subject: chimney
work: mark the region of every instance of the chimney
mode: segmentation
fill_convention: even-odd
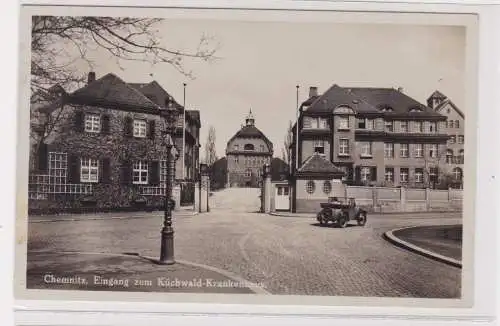
[[[95,72],[92,71],[88,73],[88,83],[86,84],[89,84],[95,81],[96,80],[96,76]]]
[[[398,87],[397,90],[398,92],[403,93],[404,89],[402,87]]]
[[[315,87],[311,86],[309,90],[309,98],[313,97],[318,96],[318,87]]]

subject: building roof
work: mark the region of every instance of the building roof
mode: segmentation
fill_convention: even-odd
[[[336,107],[344,105],[350,107],[357,113],[382,113],[388,116],[393,115],[424,116],[441,117],[441,115],[430,108],[422,104],[398,90],[391,88],[379,88],[341,87],[335,84],[321,95],[315,99],[306,111],[309,112],[332,112]],[[391,112],[383,112],[380,110],[390,108]],[[419,109],[416,113],[413,109]]]
[[[263,132],[253,125],[247,125],[245,126],[244,126],[230,139],[228,143],[237,138],[255,138],[264,140],[269,147],[270,151],[272,151],[273,145],[271,141],[265,136]]]
[[[53,88],[63,95],[65,103],[86,104],[100,106],[111,106],[121,108],[127,107],[139,111],[144,111],[152,113],[157,113],[164,108],[169,100],[173,100],[174,106],[181,114],[184,109],[178,102],[155,81],[147,83],[128,83],[112,73],[109,73],[104,76],[69,94],[62,92],[60,88]],[[44,106],[43,110],[49,111],[57,108],[62,104],[62,100],[60,99]],[[191,110],[194,112],[189,115],[195,123],[200,124],[199,111]]]
[[[433,92],[429,98],[435,98],[442,99],[446,99],[447,97],[442,93],[438,90],[437,90]]]
[[[176,101],[173,96],[166,91],[157,81],[153,81],[149,83],[127,83],[132,87],[140,92],[150,100],[156,104],[161,107],[165,107],[169,100],[173,100],[175,107],[182,112],[183,106]]]
[[[124,105],[147,110],[159,110],[160,106],[152,101],[136,88],[125,82],[114,74],[109,73],[68,95],[67,101],[72,102],[74,101],[81,102],[81,101],[94,103],[96,102],[101,105],[112,104]]]
[[[446,105],[450,105],[462,118],[465,118],[463,111],[460,110],[450,99],[446,99],[446,100],[440,103],[435,109],[436,112],[440,112]]]
[[[309,157],[298,170],[298,174],[304,174],[308,173],[319,174],[329,174],[344,175],[344,172],[323,156],[318,153],[315,153]]]

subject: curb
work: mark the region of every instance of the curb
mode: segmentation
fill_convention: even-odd
[[[397,215],[424,215],[436,213],[459,213],[461,212],[449,211],[444,211],[440,212],[436,211],[431,211],[433,212],[387,212],[383,213],[375,212],[369,212],[367,213],[373,215],[377,216],[381,216],[386,215],[384,216]],[[270,212],[265,214],[267,214],[267,215],[283,217],[302,218],[310,218],[310,217],[314,218],[316,214],[317,213],[311,213],[283,214],[274,212]],[[310,214],[308,215],[297,215],[299,214]],[[455,217],[450,217],[453,218]]]
[[[310,213],[310,215],[301,215],[283,214],[273,212],[269,212],[271,213],[267,213],[267,215],[282,217],[300,218],[314,218],[315,216],[315,214],[314,213]]]
[[[82,217],[65,218],[47,219],[30,221],[28,216],[28,223],[39,223],[62,222],[70,222],[79,221],[102,220],[115,220],[138,219],[142,219],[146,218],[159,217],[155,215],[153,216],[122,216],[100,217],[90,217],[80,218]],[[195,216],[199,214],[199,212],[192,212],[194,213],[184,214],[180,215],[180,217],[190,217]],[[174,219],[175,217],[174,213],[173,215]]]
[[[410,251],[431,259],[450,265],[458,268],[462,268],[462,262],[458,260],[438,254],[434,252],[427,250],[412,244],[399,238],[394,235],[394,231],[395,232],[402,230],[414,228],[415,227],[403,227],[405,228],[400,228],[385,232],[383,236],[386,240],[390,242],[396,246]]]
[[[175,259],[176,263],[187,265],[204,269],[212,271],[222,275],[236,282],[240,283],[244,283],[248,284],[248,288],[256,294],[263,294],[270,295],[271,293],[258,286],[254,283],[247,280],[231,272],[211,266],[203,264],[196,263],[188,261]],[[155,258],[143,256],[139,256],[148,259],[155,259]]]
[[[271,293],[267,291],[253,282],[251,282],[231,272],[208,265],[202,264],[197,263],[184,260],[175,259],[175,262],[179,264],[191,266],[211,271],[222,275],[238,283],[244,283],[248,285],[246,287],[256,294],[262,294],[271,295]],[[121,257],[134,258],[134,257],[147,260],[151,262],[157,260],[157,258],[147,256],[143,256],[137,253],[116,253],[94,252],[63,251],[51,252],[43,251],[43,253],[60,254],[90,255],[95,255],[110,256]]]

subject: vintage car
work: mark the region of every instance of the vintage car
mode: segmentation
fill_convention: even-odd
[[[320,204],[321,210],[316,217],[317,221],[322,225],[326,225],[330,222],[341,228],[345,228],[349,222],[355,220],[359,226],[365,226],[367,219],[367,211],[357,206],[354,198],[348,198],[348,200],[341,201],[334,197],[329,197],[328,202]]]

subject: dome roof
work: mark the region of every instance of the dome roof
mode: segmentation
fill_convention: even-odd
[[[258,129],[255,125],[255,120],[253,116],[251,109],[246,118],[246,125],[242,126],[240,130],[228,141],[228,145],[232,141],[237,138],[251,138],[262,139],[267,144],[270,151],[272,152],[273,145],[271,141],[265,136],[263,132]]]

